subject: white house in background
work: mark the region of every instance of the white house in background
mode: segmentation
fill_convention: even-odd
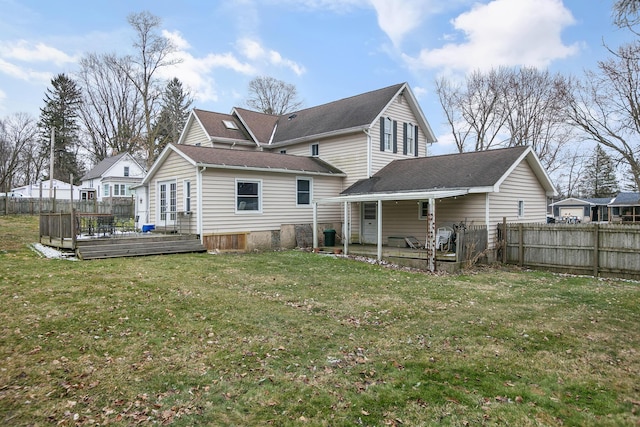
[[[104,159],[88,172],[81,179],[81,183],[80,200],[96,200],[100,201],[112,198],[132,197],[134,193],[131,188],[140,184],[145,176],[146,170],[128,153],[122,153],[118,155]]]
[[[50,188],[54,189],[51,192],[52,196],[59,200],[70,200],[72,196],[74,200],[79,200],[81,192],[81,188],[59,180],[56,179],[52,180],[46,180],[11,189],[13,193],[19,194],[23,197],[30,198],[49,198]]]

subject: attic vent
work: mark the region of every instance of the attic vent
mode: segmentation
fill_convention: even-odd
[[[227,129],[239,130],[235,122],[228,120],[222,120],[223,123]]]
[[[297,117],[297,114],[291,114],[288,118],[288,120],[291,120]]]

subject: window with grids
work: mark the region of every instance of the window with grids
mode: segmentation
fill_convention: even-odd
[[[388,117],[384,119],[384,151],[392,151],[392,122],[391,118]]]

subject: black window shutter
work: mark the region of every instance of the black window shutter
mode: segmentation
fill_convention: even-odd
[[[393,153],[397,153],[397,121],[394,120],[393,123]]]
[[[414,141],[415,146],[414,150],[414,154],[417,158],[418,156],[418,150],[419,146],[418,142],[419,136],[418,127],[417,125],[415,126]]]
[[[406,122],[404,123],[403,124],[403,154],[406,155],[408,150],[407,143],[407,132],[408,126]]]
[[[382,117],[380,119],[380,151],[384,151],[385,145],[384,136],[385,138],[385,119],[386,118]]]

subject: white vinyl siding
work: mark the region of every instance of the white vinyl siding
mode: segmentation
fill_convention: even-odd
[[[397,122],[397,152],[381,151],[380,138],[381,133],[380,128],[380,118],[375,122],[369,132],[372,138],[372,173],[374,174],[395,159],[403,159],[409,157],[416,157],[416,153],[403,155],[404,122],[413,124],[417,123],[417,119],[411,110],[406,100],[400,101],[401,98],[396,98],[381,115],[381,117],[389,117]],[[422,131],[418,128],[417,135],[413,136],[418,139],[418,148],[417,157],[422,157],[426,156],[426,137]]]
[[[196,119],[190,121],[190,124],[183,139],[183,145],[198,145],[206,147],[211,147],[212,145],[209,137],[204,131]]]
[[[345,136],[323,139],[319,158],[327,162],[342,171],[348,176],[344,178],[344,187],[335,194],[331,195],[333,197],[358,180],[368,178],[367,173],[367,136],[364,132],[361,131]],[[299,144],[286,146],[287,154],[292,155],[309,156],[309,143],[303,143]]]
[[[164,182],[174,180],[179,183],[187,180],[193,183],[197,182],[196,167],[190,164],[180,156],[172,152],[167,158],[160,169],[156,173],[149,182],[149,204],[150,220],[156,218],[157,210],[157,199],[158,191],[157,186],[159,182]],[[176,208],[178,212],[186,210],[184,204],[185,198],[183,185],[178,185],[177,190],[176,199],[178,204]],[[191,191],[191,212],[197,211],[197,189],[192,184]],[[196,234],[196,220],[190,221],[190,228],[189,232]],[[180,231],[187,232],[184,226]]]
[[[254,172],[240,170],[208,169],[203,176],[203,233],[228,233],[279,230],[282,224],[311,224],[313,220],[313,214],[311,209],[296,209],[296,185],[298,176],[294,174]],[[235,195],[235,185],[237,180],[261,181],[262,213],[258,216],[236,214]],[[341,179],[335,177],[313,176],[314,189],[313,198],[324,198],[337,195],[341,190]],[[323,223],[329,222],[337,224],[341,222],[342,205],[338,204],[319,205],[318,212],[318,222]],[[249,220],[249,218],[259,218],[259,220]]]

